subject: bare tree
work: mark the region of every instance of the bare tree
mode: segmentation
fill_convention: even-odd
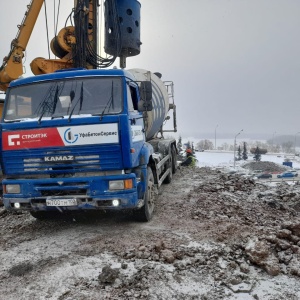
[[[288,153],[292,153],[293,151],[293,142],[291,141],[286,141],[288,142],[284,142],[281,144],[283,152]]]
[[[221,147],[222,147],[222,149],[226,151],[227,150],[229,149],[229,144],[225,142],[226,143],[223,143]]]
[[[196,145],[196,148],[199,150],[213,150],[214,148],[214,147],[213,143],[209,140],[205,139],[207,140],[203,140],[199,141]]]

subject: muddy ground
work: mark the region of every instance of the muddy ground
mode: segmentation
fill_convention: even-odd
[[[71,218],[51,221],[37,221],[28,213],[11,214],[0,208],[0,256],[1,260],[0,275],[0,299],[196,299],[208,300],[223,299],[273,299],[300,299],[300,184],[282,182],[275,184],[254,181],[238,175],[230,175],[208,168],[185,169],[181,168],[174,176],[171,184],[162,187],[158,196],[155,215],[152,221],[148,223],[135,222],[129,214],[106,214],[75,216]]]

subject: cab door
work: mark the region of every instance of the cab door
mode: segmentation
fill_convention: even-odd
[[[127,98],[128,106],[129,124],[131,131],[131,146],[134,150],[134,153],[132,153],[132,158],[133,166],[139,166],[139,155],[143,146],[145,142],[145,134],[143,117],[143,113],[138,111],[138,88],[136,84],[127,83]]]

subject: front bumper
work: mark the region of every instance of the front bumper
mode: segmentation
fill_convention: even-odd
[[[135,174],[124,174],[120,175],[83,177],[81,178],[60,178],[38,179],[21,179],[15,180],[7,179],[3,180],[3,185],[12,184],[20,184],[20,194],[10,194],[4,193],[3,198],[3,203],[7,210],[13,211],[20,210],[43,211],[51,211],[58,210],[62,211],[111,209],[114,210],[131,209],[139,207],[140,203],[139,198],[140,191],[142,190],[141,183],[136,178]],[[124,190],[109,190],[109,180],[124,180],[126,179],[132,179],[133,183],[133,188]],[[51,206],[47,205],[47,200],[71,200],[76,203],[75,205],[61,206]],[[118,200],[119,205],[113,205],[113,200]]]

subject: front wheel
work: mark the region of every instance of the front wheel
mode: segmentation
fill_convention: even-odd
[[[144,222],[147,222],[151,220],[153,216],[154,211],[155,203],[154,204],[156,193],[156,188],[155,186],[153,173],[150,167],[148,167],[147,170],[147,177],[146,188],[144,196],[144,203],[143,207],[136,211],[135,213],[137,220]]]

